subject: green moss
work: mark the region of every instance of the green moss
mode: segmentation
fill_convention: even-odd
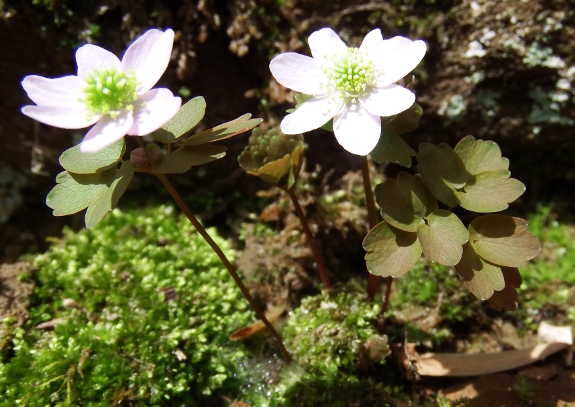
[[[241,343],[228,341],[228,336],[234,330],[251,322],[253,318],[240,292],[217,257],[186,220],[173,215],[173,207],[163,207],[125,214],[116,209],[97,228],[76,233],[66,230],[65,238],[36,260],[39,271],[33,276],[38,286],[31,299],[31,319],[21,328],[11,329],[12,351],[4,353],[0,371],[0,406],[107,406],[119,401],[127,405],[195,406],[206,405],[209,396],[215,392],[235,397],[237,389],[238,364],[245,358],[245,349]],[[36,330],[33,326],[56,318],[66,318],[52,332]],[[229,256],[234,256],[226,241],[214,237]],[[83,310],[66,300],[66,309],[63,299],[73,299]],[[225,402],[218,396],[216,404]]]

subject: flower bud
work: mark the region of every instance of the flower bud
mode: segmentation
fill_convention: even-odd
[[[138,168],[147,167],[150,163],[150,162],[147,155],[145,150],[141,147],[139,147],[131,152],[130,155],[130,160],[133,165]]]

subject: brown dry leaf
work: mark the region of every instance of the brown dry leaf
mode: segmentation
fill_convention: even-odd
[[[232,333],[229,338],[231,340],[237,340],[244,339],[266,328],[262,320],[258,320],[253,323],[245,327],[239,329]],[[264,314],[270,323],[273,323],[285,310],[287,306],[287,302],[279,306],[268,310]]]
[[[516,268],[502,267],[501,269],[505,282],[505,288],[499,291],[495,291],[492,296],[488,299],[489,305],[493,308],[498,311],[504,310],[513,311],[517,310],[518,302],[518,296],[517,289],[522,285],[522,279],[518,269]]]

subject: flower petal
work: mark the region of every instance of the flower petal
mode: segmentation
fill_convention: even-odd
[[[158,129],[173,117],[179,111],[181,104],[181,98],[175,97],[170,90],[163,88],[158,88],[149,91],[142,95],[134,105],[134,110],[133,112],[134,120],[133,124],[126,133],[130,135],[144,136]]]
[[[385,43],[382,36],[380,29],[374,29],[365,36],[359,49],[362,53],[366,53],[370,55],[375,54],[380,54],[383,48]]]
[[[83,80],[87,79],[96,70],[110,69],[112,68],[121,69],[121,64],[117,56],[101,47],[92,44],[88,44],[79,48],[76,52],[76,60],[78,68],[78,77]]]
[[[382,51],[383,58],[375,62],[378,69],[382,69],[382,73],[377,79],[377,86],[380,87],[396,82],[411,72],[422,60],[426,52],[426,43],[420,40],[412,42],[408,45],[404,47],[405,41],[401,40],[394,44],[390,45],[388,50]],[[391,49],[393,45],[399,45],[395,48]]]
[[[90,153],[96,152],[104,148],[120,139],[126,135],[127,131],[132,125],[133,121],[133,117],[131,113],[126,110],[115,118],[108,115],[104,116],[95,126],[91,128],[84,138],[80,145],[80,151]]]
[[[374,115],[387,117],[401,113],[411,107],[415,101],[415,94],[409,90],[399,85],[392,84],[385,87],[372,89],[367,95],[359,97],[362,107],[364,108]]]
[[[313,58],[317,61],[318,66],[326,65],[328,62],[327,58],[334,55],[338,55],[347,51],[347,46],[331,28],[324,28],[314,32],[309,36],[308,41]]]
[[[297,134],[306,132],[320,127],[329,121],[337,112],[342,107],[326,95],[325,97],[315,97],[305,102],[294,112],[284,117],[280,125],[281,131],[286,134]]]
[[[72,108],[81,108],[85,105],[78,100],[81,96],[81,88],[84,82],[76,76],[67,76],[59,78],[50,79],[35,75],[31,75],[25,77],[21,84],[31,100],[38,105],[68,106]]]
[[[60,128],[69,129],[77,129],[87,127],[95,123],[100,119],[101,115],[89,115],[86,111],[84,107],[80,108],[71,107],[66,105],[51,106],[49,105],[37,106],[29,105],[23,107],[21,110],[23,114],[33,119],[45,124]]]
[[[326,92],[325,86],[326,78],[324,74],[319,68],[316,62],[313,58],[299,54],[290,52],[288,53],[283,53],[275,57],[270,63],[270,70],[275,79],[283,86],[301,93],[313,95],[322,94]]]
[[[138,93],[145,93],[153,87],[164,73],[169,63],[171,56],[174,38],[174,31],[168,28],[165,32],[155,29],[150,29],[129,46],[122,58],[122,65],[124,72],[129,73],[133,70],[139,83],[138,88]]]
[[[334,133],[337,140],[344,149],[353,154],[362,155],[367,155],[374,149],[379,140],[381,132],[381,120],[379,116],[372,114],[358,104],[348,105],[339,113],[334,117]]]

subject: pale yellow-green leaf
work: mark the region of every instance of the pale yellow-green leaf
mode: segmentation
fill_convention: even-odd
[[[59,159],[60,163],[65,170],[71,173],[80,174],[93,174],[99,172],[105,172],[114,167],[119,162],[125,151],[125,144],[124,137],[116,142],[95,153],[89,153],[81,152],[78,145],[71,148],[63,152]]]
[[[201,145],[197,146],[184,147],[171,154],[165,155],[161,161],[152,165],[152,171],[155,173],[177,173],[179,174],[187,172],[191,167],[205,164],[221,158],[225,156],[226,147],[210,145]]]
[[[206,103],[203,97],[199,96],[192,99],[182,106],[176,114],[165,124],[159,129],[150,134],[151,136],[158,141],[165,143],[169,143],[175,141],[190,131],[201,121],[205,114]]]
[[[427,218],[427,224],[420,224],[417,231],[419,241],[426,257],[430,260],[446,266],[452,266],[458,263],[461,258],[463,249],[462,245],[468,241],[468,231],[456,215],[446,210],[436,210]]]
[[[505,286],[505,282],[502,271],[499,267],[488,262],[481,258],[474,250],[470,243],[466,243],[463,247],[463,252],[461,260],[455,267],[456,271],[461,277],[467,289],[480,299],[485,300],[491,297],[495,291],[503,290]]]
[[[372,274],[384,277],[392,276],[396,277],[400,276],[412,268],[420,257],[422,252],[421,246],[417,239],[417,234],[412,232],[407,232],[394,228],[384,221],[377,225],[368,233],[363,242],[363,247],[366,252],[365,258],[368,270]]]
[[[539,254],[541,250],[541,246],[535,235],[527,230],[528,224],[524,219],[496,214],[491,214],[478,217],[472,221],[469,227],[469,240],[472,245],[479,256],[490,262],[501,266],[514,267],[521,267]]]
[[[508,204],[514,201],[525,192],[525,188],[524,184],[517,180],[510,177],[510,172],[506,170],[491,171],[483,172],[473,176],[468,180],[464,188],[464,192],[456,192],[457,199],[462,207],[470,211],[483,213],[496,212],[504,210],[508,208]]]
[[[252,129],[261,123],[263,119],[251,119],[252,114],[247,113],[229,122],[224,123],[215,127],[198,133],[184,140],[183,145],[196,145],[214,142],[215,141],[229,138],[236,135],[240,134]]]
[[[381,164],[388,160],[391,163],[398,164],[409,169],[412,165],[412,156],[415,156],[415,151],[397,134],[389,131],[382,127],[382,132],[377,145],[370,153],[371,158],[376,162]]]
[[[454,150],[461,158],[468,172],[473,175],[488,171],[508,170],[509,165],[509,160],[502,157],[500,148],[495,142],[489,141],[477,140],[471,136],[467,136],[458,142]]]
[[[290,154],[286,154],[283,158],[269,162],[258,169],[256,174],[264,181],[272,185],[279,186],[283,186],[289,188],[293,185],[293,180],[292,163]]]
[[[437,146],[430,143],[421,143],[416,156],[418,161],[420,174],[436,198],[450,207],[456,207],[459,203],[455,195],[456,189],[462,188],[472,175],[466,169],[460,157],[448,145],[443,143]]]
[[[376,201],[382,211],[382,215],[387,222],[393,226],[402,230],[412,232],[416,232],[419,224],[423,222],[423,218],[427,216],[438,208],[436,199],[419,176],[413,176],[405,172],[401,172],[398,176],[396,180],[389,178],[383,183],[376,186],[375,191]]]
[[[95,174],[76,174],[65,172],[60,173],[56,179],[57,185],[51,190],[47,196],[46,201],[47,206],[53,209],[53,216],[64,216],[76,213],[86,208],[107,188],[107,184],[113,180],[114,176],[114,169],[107,172]]]

